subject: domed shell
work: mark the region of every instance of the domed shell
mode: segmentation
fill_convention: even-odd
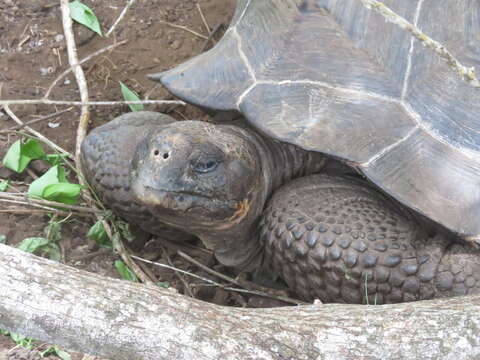
[[[214,109],[240,111],[259,130],[277,139],[295,144],[305,149],[319,151],[345,160],[358,168],[372,181],[399,201],[463,236],[475,238],[480,235],[480,88],[457,70],[460,66],[471,67],[480,64],[480,1],[472,0],[386,0],[382,3],[369,0],[319,0],[315,1],[273,0],[239,0],[231,25],[220,42],[211,50],[171,70],[153,77],[161,82],[173,93],[191,103]],[[423,44],[429,40],[423,34],[438,41],[449,53],[439,54]],[[387,20],[390,9],[403,19],[393,22]],[[408,22],[423,32],[413,37]],[[444,60],[448,54],[453,55],[460,63]]]

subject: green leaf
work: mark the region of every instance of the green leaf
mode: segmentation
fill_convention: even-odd
[[[37,254],[43,256],[45,256],[52,260],[60,261],[61,257],[60,247],[47,238],[33,237],[31,238],[27,238],[22,241],[17,247],[20,249],[29,253]]]
[[[42,197],[43,192],[45,188],[49,185],[59,183],[59,174],[62,168],[57,165],[52,167],[44,174],[39,178],[33,181],[30,185],[27,193],[31,196]]]
[[[34,253],[43,247],[49,244],[50,240],[45,238],[37,237],[30,237],[32,238],[27,238],[22,241],[17,247],[22,250],[29,253]]]
[[[122,221],[117,221],[117,225],[121,235],[124,238],[129,242],[133,242],[135,239],[135,237],[131,231],[129,223]]]
[[[9,335],[14,342],[18,345],[30,350],[33,348],[33,343],[35,340],[31,338],[28,338],[16,333],[10,332]]]
[[[50,220],[50,221],[46,227],[45,227],[44,231],[46,238],[54,242],[57,242],[61,240],[61,233],[62,223],[58,221],[56,221]]]
[[[22,145],[21,154],[32,159],[39,159],[45,156],[45,153],[39,141],[33,139],[29,139],[26,143]]]
[[[17,172],[21,172],[25,169],[26,165],[22,170],[20,165],[21,149],[21,140],[17,140],[16,142],[11,145],[3,159],[3,165],[8,168],[12,170]]]
[[[168,288],[170,287],[170,283],[167,281],[163,282],[157,282],[156,285],[163,288]]]
[[[108,236],[104,227],[101,220],[98,220],[89,230],[86,236],[92,239],[100,246],[106,248],[112,248],[112,244],[108,237]]]
[[[82,186],[78,184],[71,184],[66,179],[64,168],[58,165],[55,165],[48,170],[45,174],[31,183],[28,190],[28,195],[38,197],[67,204],[72,204],[76,203],[79,197]]]
[[[8,336],[9,334],[9,332],[5,330],[0,329],[0,335],[3,335]]]
[[[3,164],[8,168],[19,173],[23,172],[28,165],[30,161],[35,159],[39,159],[45,156],[45,154],[39,142],[33,139],[29,139],[26,143],[22,144],[21,140],[17,140],[14,144],[12,144],[3,159]]]
[[[1,234],[0,237],[0,244],[6,244],[7,237],[5,236],[7,235]]]
[[[41,251],[41,256],[45,256],[52,260],[59,262],[61,259],[61,254],[60,247],[55,243],[50,243],[39,251]]]
[[[139,282],[135,274],[125,265],[123,261],[119,260],[118,260],[114,263],[116,268],[120,275],[123,279],[135,282]]]
[[[79,198],[82,186],[78,184],[74,184],[63,182],[59,182],[61,183],[51,184],[46,186],[43,191],[42,196],[43,198],[51,201],[55,201],[60,202],[66,204],[75,204]]]
[[[7,180],[4,180],[0,181],[0,192],[2,192],[6,191],[9,185],[9,181]]]
[[[66,352],[58,348],[56,350],[56,354],[60,359],[65,360],[71,360],[71,359],[70,355]]]
[[[102,36],[102,34],[99,21],[93,11],[87,6],[79,1],[74,1],[69,4],[72,19],[85,26],[91,30]]]
[[[136,93],[128,88],[124,83],[120,81],[119,84],[120,82],[121,91],[123,96],[126,101],[140,101],[140,99]],[[129,107],[133,112],[143,110],[144,108],[143,104],[130,104]]]
[[[47,154],[43,159],[50,163],[52,165],[60,165],[64,164],[64,160],[69,156],[65,154]]]

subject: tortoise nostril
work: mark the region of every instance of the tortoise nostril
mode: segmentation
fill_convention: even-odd
[[[164,153],[163,156],[164,159],[168,159],[169,157],[169,153]]]
[[[156,156],[160,155],[159,154],[159,150],[154,150],[153,154]]]

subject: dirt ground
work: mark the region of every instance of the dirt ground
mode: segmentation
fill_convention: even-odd
[[[115,42],[126,39],[128,42],[87,62],[83,67],[86,74],[91,101],[110,100],[122,100],[119,81],[123,82],[138,93],[141,98],[158,99],[174,99],[171,95],[159,85],[148,80],[144,75],[169,69],[212,46],[203,39],[187,31],[169,26],[161,21],[183,26],[207,36],[207,31],[197,7],[198,2],[211,29],[220,28],[214,39],[218,40],[233,14],[235,0],[139,0],[128,10],[127,14],[110,37],[101,37],[76,23],[74,29],[80,59]],[[0,0],[0,99],[35,99],[42,98],[54,79],[68,67],[59,1],[16,0]],[[91,218],[72,217],[63,225],[61,245],[65,263],[108,276],[119,277],[112,264],[118,257],[111,252],[99,250],[98,246],[86,238],[86,233],[93,223]],[[19,212],[21,206],[0,202],[0,235],[6,236],[7,244],[15,245],[25,238],[40,236],[49,219],[46,215]],[[52,119],[31,126],[68,151],[74,152],[76,133],[80,113],[78,108],[72,108],[69,112]],[[181,292],[223,304],[246,304],[249,300],[219,290],[213,291],[191,285],[185,285],[187,280],[170,271],[154,269],[155,274],[159,281],[167,281]],[[81,0],[93,9],[100,21],[104,33],[109,29],[121,12],[127,1],[109,0]],[[175,255],[177,249],[158,242],[144,248],[142,255],[192,271],[199,271]],[[10,107],[21,120],[28,121],[69,107],[46,105],[17,105]],[[208,119],[208,115],[191,106],[161,106],[149,105],[144,109],[165,112],[179,119]],[[80,98],[74,77],[70,74],[56,85],[49,99],[74,101]],[[129,110],[127,106],[91,107],[92,128],[104,123]],[[37,359],[39,354],[16,350],[8,352],[16,345],[8,338],[0,336],[0,359]],[[4,113],[0,111],[0,154],[2,158],[10,145],[19,138],[14,134],[1,132],[16,124]],[[0,168],[0,179],[10,179],[20,191],[33,179],[30,175],[16,175],[4,168]],[[197,247],[188,249],[191,255],[211,266],[215,266],[210,253]],[[31,169],[38,177],[47,168],[37,162]],[[75,355],[72,359],[80,359],[81,355]]]

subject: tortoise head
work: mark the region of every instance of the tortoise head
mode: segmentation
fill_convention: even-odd
[[[200,236],[203,232],[227,229],[241,222],[248,214],[251,203],[262,176],[256,148],[240,130],[229,126],[220,126],[197,121],[184,121],[174,123],[158,132],[152,134],[141,144],[137,147],[131,174],[133,195],[162,221]]]

